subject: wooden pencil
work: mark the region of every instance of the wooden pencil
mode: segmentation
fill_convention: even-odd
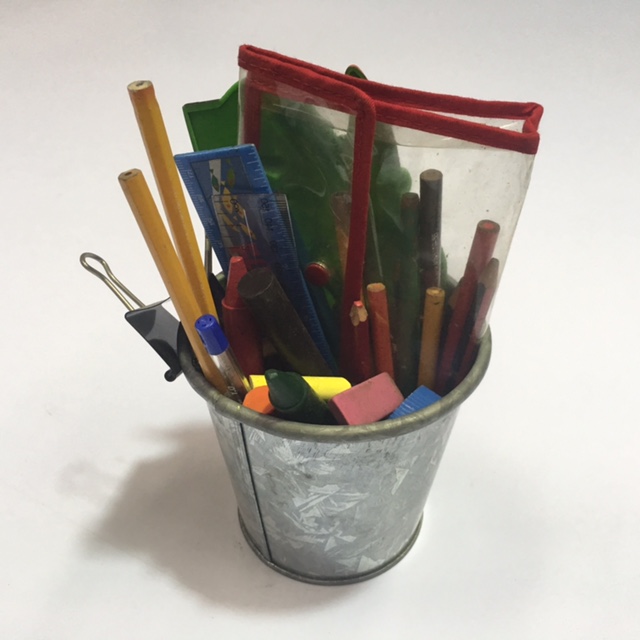
[[[427,169],[420,174],[420,199],[419,264],[423,292],[428,287],[440,287],[441,271],[440,257],[441,247],[441,223],[443,174],[438,169]]]
[[[150,81],[137,81],[128,85],[128,90],[140,131],[147,153],[176,249],[202,315],[211,314],[219,318],[208,283],[203,263],[199,251],[195,233],[164,123],[153,85]]]
[[[469,255],[468,261],[478,278],[491,259],[498,237],[500,230],[500,225],[494,221],[485,219],[478,222]]]
[[[167,289],[205,377],[220,393],[227,394],[227,384],[213,362],[195,328],[195,322],[202,314],[189,284],[185,273],[170,239],[142,172],[137,169],[133,169],[120,174],[118,180]]]
[[[479,305],[473,325],[456,378],[456,385],[465,377],[470,370],[476,354],[479,342],[485,330],[487,317],[497,288],[499,272],[499,260],[493,257],[488,263],[480,276],[477,288],[477,296],[479,299]]]
[[[419,212],[420,201],[418,194],[409,192],[402,195],[400,202],[400,214],[402,238],[398,259],[397,278],[395,285],[395,300],[390,311],[392,315],[392,338],[395,349],[395,382],[406,397],[416,388],[419,350],[419,321],[421,310],[421,292],[418,259]]]
[[[367,298],[369,306],[373,347],[373,353],[376,373],[386,372],[394,379],[394,370],[389,319],[388,302],[386,288],[383,283],[372,283],[367,286]]]
[[[369,322],[367,309],[361,300],[358,300],[353,303],[350,314],[350,320],[353,327],[353,361],[350,368],[350,375],[349,379],[352,384],[357,384],[374,376],[374,369],[371,346]]]
[[[418,376],[418,385],[422,385],[432,390],[435,386],[441,331],[445,305],[445,293],[443,289],[438,287],[431,287],[426,290],[424,308]]]

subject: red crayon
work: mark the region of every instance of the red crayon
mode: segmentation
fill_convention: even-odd
[[[445,342],[442,350],[436,382],[436,392],[443,396],[451,390],[451,380],[455,372],[456,357],[465,345],[468,336],[464,335],[464,329],[470,313],[474,313],[474,305],[479,277],[491,259],[500,228],[497,222],[489,220],[482,220],[478,223],[463,277],[460,282],[455,306],[447,330]]]
[[[246,264],[242,257],[236,256],[230,259],[226,291],[222,304],[225,334],[242,369],[247,375],[265,373],[262,351],[262,342],[259,330],[251,312],[238,293],[238,283],[247,272]]]

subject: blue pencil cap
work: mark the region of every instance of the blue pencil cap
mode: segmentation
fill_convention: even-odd
[[[213,315],[207,314],[200,317],[195,323],[195,327],[198,332],[210,355],[218,355],[226,351],[229,345],[228,341],[222,330],[219,323]]]

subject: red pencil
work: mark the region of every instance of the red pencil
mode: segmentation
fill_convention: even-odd
[[[353,359],[349,368],[350,376],[347,376],[352,384],[356,384],[373,377],[374,373],[373,359],[372,356],[368,315],[366,308],[362,301],[358,300],[353,303],[350,314],[350,322],[353,328]]]
[[[243,258],[236,255],[230,259],[225,297],[222,302],[223,316],[225,334],[242,369],[247,375],[254,374],[263,374],[265,370],[263,361],[262,344],[259,328],[251,312],[238,293],[238,284],[243,277],[248,272]]]
[[[473,268],[478,278],[492,257],[500,229],[499,223],[489,220],[481,220],[477,225],[475,234],[470,251],[468,262]]]
[[[479,306],[471,333],[465,349],[459,370],[456,376],[456,385],[465,377],[470,370],[476,353],[479,341],[484,331],[487,316],[497,288],[499,269],[499,262],[497,258],[492,258],[487,265],[480,276],[477,288],[477,298],[479,298]]]
[[[392,351],[390,331],[387,294],[385,285],[381,283],[372,283],[367,286],[367,298],[369,303],[371,326],[373,341],[373,350],[376,373],[386,372],[394,379],[393,355]]]
[[[459,289],[455,306],[447,330],[445,342],[442,351],[439,365],[435,391],[441,395],[448,393],[452,387],[452,377],[455,373],[456,355],[462,357],[460,350],[465,348],[467,336],[463,333],[470,313],[474,313],[473,303],[476,297],[476,291],[480,275],[492,257],[500,228],[498,223],[490,220],[481,220],[477,226],[470,251],[464,274],[459,284]]]

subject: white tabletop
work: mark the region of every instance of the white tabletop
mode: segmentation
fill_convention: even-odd
[[[5,0],[0,9],[0,258],[3,310],[0,422],[0,637],[15,640],[147,638],[388,638],[637,638],[640,634],[640,507],[639,422],[635,398],[638,375],[639,198],[640,3],[618,0],[603,4],[576,2],[378,2],[150,2]],[[220,97],[237,78],[237,49],[246,42],[339,70],[355,62],[374,80],[425,90],[483,98],[540,102],[545,107],[540,152],[493,314],[494,353],[487,377],[462,409],[427,504],[423,532],[407,557],[389,572],[366,583],[339,588],[304,585],[273,572],[255,557],[239,531],[231,488],[205,405],[183,378],[169,385],[162,379],[163,364],[123,319],[124,307],[77,263],[81,251],[96,251],[145,302],[161,299],[166,293],[117,183],[117,174],[136,165],[150,174],[125,86],[132,80],[153,79],[175,153],[191,150],[180,107],[185,103]]]

